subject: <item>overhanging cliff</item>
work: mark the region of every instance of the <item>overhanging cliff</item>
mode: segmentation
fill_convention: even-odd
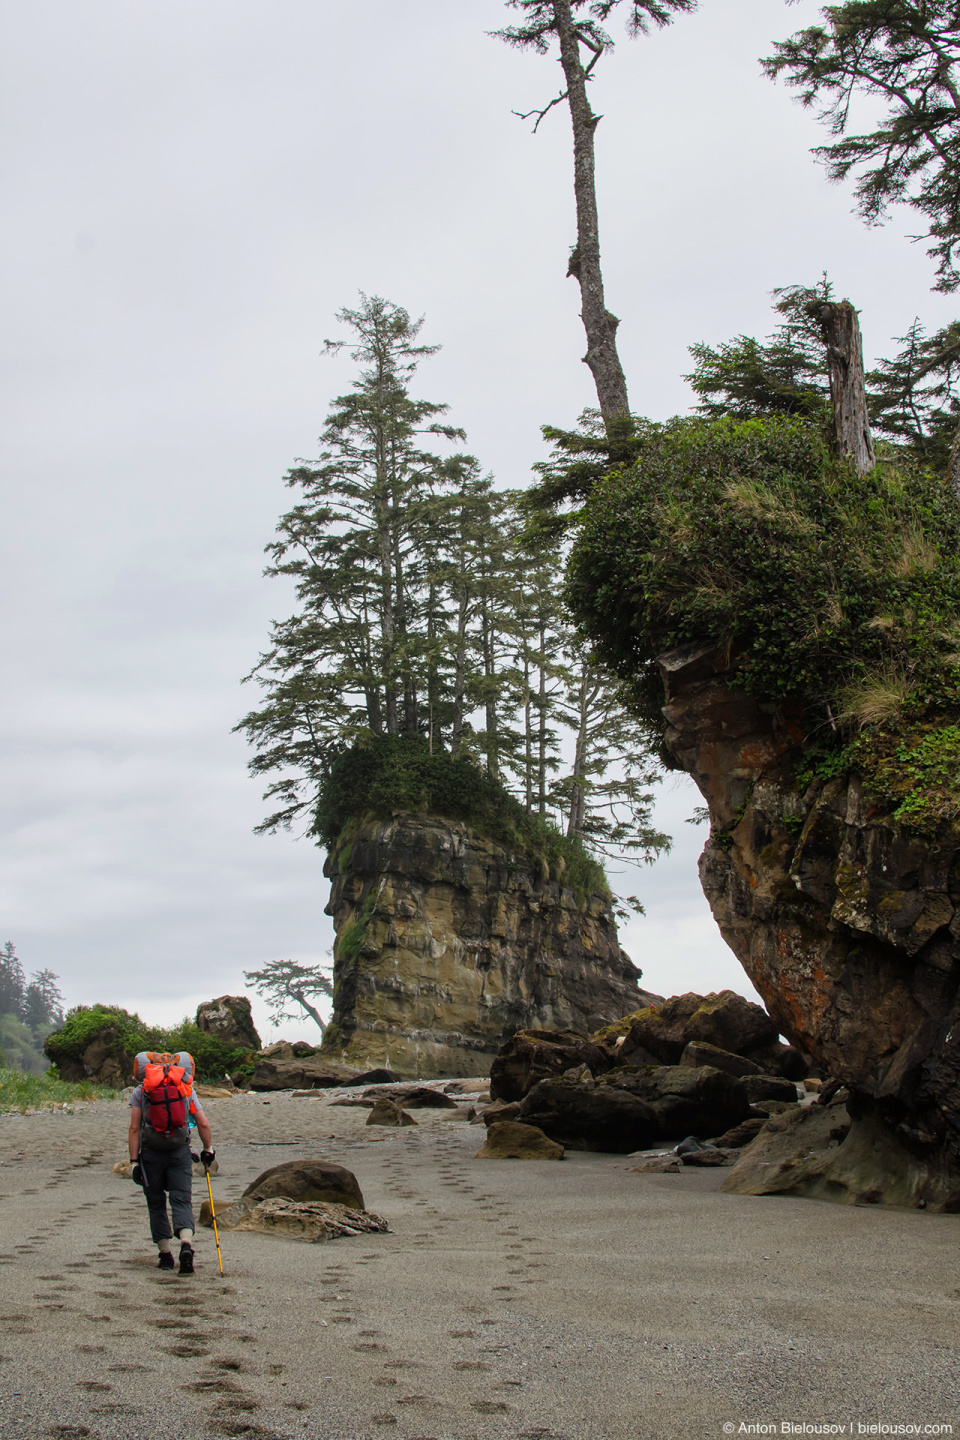
[[[387,1066],[401,1073],[427,1077],[485,1074],[503,1041],[517,1029],[553,1027],[588,1032],[650,1002],[637,985],[640,973],[620,948],[609,895],[578,895],[559,880],[544,877],[531,861],[480,835],[465,823],[417,813],[362,821],[329,856],[324,871],[333,884],[327,910],[335,924],[333,1019],[324,1037],[323,1052],[348,1064]]]
[[[927,835],[908,832],[867,797],[856,774],[811,782],[801,793],[794,780],[803,737],[799,708],[760,703],[736,684],[736,671],[718,649],[689,647],[660,656],[668,746],[699,787],[709,807],[712,831],[700,861],[700,879],[718,925],[783,1033],[850,1089],[851,1131],[813,1164],[805,1152],[765,1187],[850,1201],[861,1198],[960,1210],[960,828],[945,824]]]

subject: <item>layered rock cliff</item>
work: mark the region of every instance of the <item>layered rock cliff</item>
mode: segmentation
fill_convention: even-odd
[[[334,1011],[322,1051],[342,1063],[386,1066],[397,1072],[425,1077],[486,1074],[503,1040],[520,1028],[576,1029],[588,1033],[649,1001],[637,985],[640,973],[620,948],[609,898],[600,894],[579,896],[559,882],[535,873],[530,862],[472,831],[466,823],[417,814],[364,822],[328,859],[324,872],[333,882],[327,913],[333,917],[337,936],[334,954]]]
[[[771,1188],[847,1200],[864,1198],[960,1210],[960,829],[945,824],[927,838],[906,831],[872,806],[856,775],[814,781],[800,794],[794,778],[802,736],[799,711],[759,703],[737,686],[735,673],[718,650],[691,647],[661,656],[658,662],[665,689],[668,747],[697,784],[709,807],[712,831],[700,861],[701,882],[717,923],[783,1033],[850,1089],[850,1132],[838,1131],[820,1163],[785,1168]]]

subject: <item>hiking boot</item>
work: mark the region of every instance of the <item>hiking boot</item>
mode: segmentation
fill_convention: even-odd
[[[175,1266],[174,1258],[171,1252],[160,1252],[158,1262],[158,1268],[161,1270],[173,1270]]]
[[[181,1275],[194,1273],[194,1250],[188,1243],[181,1246],[179,1257],[179,1272]]]

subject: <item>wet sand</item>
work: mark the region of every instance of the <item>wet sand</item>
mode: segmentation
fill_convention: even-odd
[[[0,1435],[3,1440],[198,1440],[202,1437],[443,1440],[684,1440],[789,1425],[890,1425],[951,1425],[960,1436],[960,1217],[719,1194],[723,1171],[633,1175],[628,1158],[570,1152],[561,1163],[474,1160],[484,1128],[465,1124],[463,1112],[416,1110],[416,1129],[366,1128],[367,1111],[283,1094],[204,1101],[222,1168],[213,1185],[219,1204],[235,1198],[260,1171],[290,1158],[325,1157],[356,1173],[368,1206],[386,1219],[392,1231],[314,1245],[243,1232],[221,1234],[225,1276],[219,1276],[212,1230],[198,1231],[196,1274],[183,1278],[157,1271],[142,1192],[110,1171],[125,1156],[126,1108],[103,1101],[64,1112],[0,1117]]]

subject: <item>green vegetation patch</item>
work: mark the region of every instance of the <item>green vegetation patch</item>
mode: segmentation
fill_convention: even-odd
[[[651,730],[662,734],[662,690],[653,657],[693,641],[725,649],[733,659],[737,682],[763,700],[799,699],[805,704],[810,745],[803,762],[809,773],[840,774],[856,769],[903,824],[922,828],[960,815],[960,777],[955,761],[960,695],[960,508],[939,476],[901,459],[886,458],[863,478],[828,454],[817,426],[800,419],[783,417],[751,421],[682,419],[663,424],[642,422],[636,462],[598,482],[582,511],[566,589],[581,628],[625,685]]]
[[[583,897],[593,893],[609,894],[603,867],[592,857],[579,837],[566,837],[550,823],[528,814],[521,803],[470,757],[454,757],[444,750],[430,751],[427,741],[417,735],[381,738],[337,755],[322,785],[312,833],[335,854],[341,869],[346,862],[344,851],[355,833],[356,817],[370,811],[383,817],[398,812],[426,813],[464,821],[475,830],[525,859],[547,876],[561,881]]]
[[[170,1029],[149,1026],[137,1015],[119,1007],[97,1004],[90,1006],[79,1006],[69,1011],[62,1027],[46,1037],[44,1052],[55,1065],[67,1060],[81,1061],[87,1048],[97,1040],[105,1040],[105,1054],[120,1061],[126,1071],[132,1071],[133,1058],[141,1050],[164,1052],[188,1051],[195,1059],[197,1080],[216,1081],[227,1075],[252,1075],[254,1052],[226,1044],[218,1037],[203,1033],[189,1017]]]
[[[47,1074],[41,1075],[29,1074],[17,1069],[0,1068],[0,1113],[23,1112],[30,1110],[57,1107],[77,1101],[92,1100],[119,1100],[122,1092],[92,1082],[68,1083]]]

